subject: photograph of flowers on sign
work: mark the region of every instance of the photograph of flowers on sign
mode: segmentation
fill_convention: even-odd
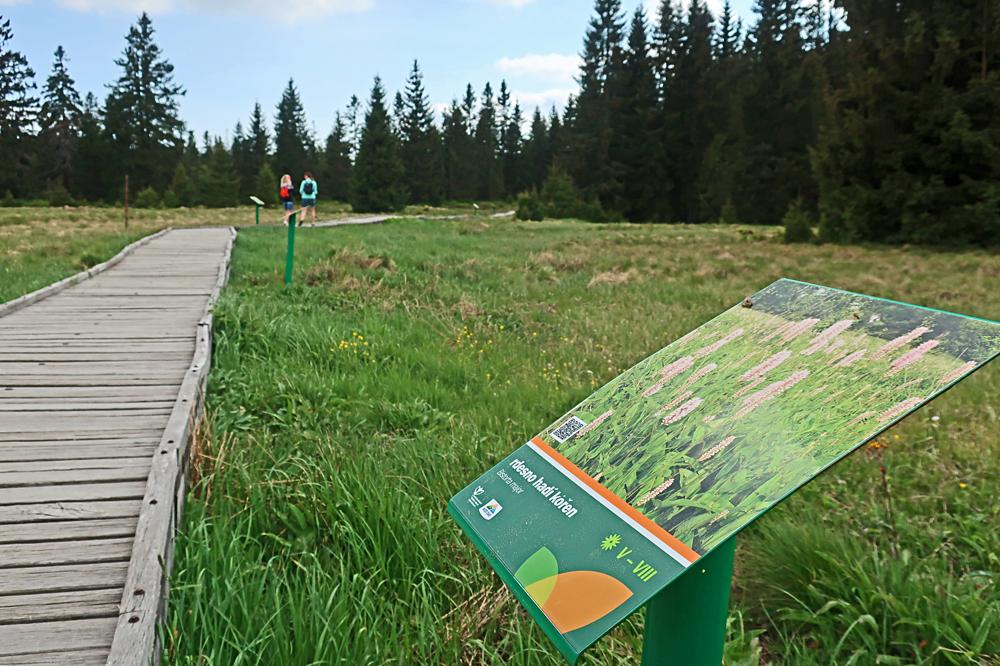
[[[782,279],[642,362],[590,396],[542,434],[543,439],[584,472],[701,555],[720,544],[813,477],[1000,353],[1000,324]]]

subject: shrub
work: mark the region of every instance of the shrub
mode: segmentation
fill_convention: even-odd
[[[784,243],[804,243],[811,242],[814,238],[811,216],[808,211],[805,204],[800,198],[791,203],[783,219],[784,230]]]
[[[163,198],[163,206],[167,208],[179,208],[181,205],[181,201],[173,189],[168,188],[164,193]]]
[[[71,195],[62,182],[53,181],[47,189],[44,196],[48,201],[51,206],[58,207],[70,205],[74,202]]]
[[[607,221],[609,217],[596,200],[588,200],[576,186],[569,174],[554,165],[550,171],[544,184],[540,195],[544,216],[558,218],[575,218],[595,222]]]
[[[139,192],[136,198],[134,206],[137,208],[158,208],[162,206],[162,202],[160,196],[154,188],[149,186]]]
[[[11,191],[7,189],[4,194],[2,200],[0,200],[0,206],[5,207],[14,207],[16,204],[14,197]]]
[[[526,220],[539,221],[543,220],[545,216],[543,203],[536,191],[523,193],[520,197],[519,195],[516,216],[520,220]]]
[[[721,209],[720,213],[719,222],[722,224],[738,224],[740,220],[738,214],[737,209],[731,200],[727,200]]]

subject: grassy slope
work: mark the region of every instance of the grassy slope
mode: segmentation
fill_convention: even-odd
[[[109,258],[133,241],[167,227],[252,224],[254,219],[253,208],[205,209],[131,210],[129,230],[124,230],[122,209],[85,207],[81,208],[0,208],[0,304],[86,269]]]
[[[172,594],[167,656],[170,663],[213,664],[560,663],[553,650],[445,514],[445,503],[453,492],[606,380],[781,275],[997,319],[1000,315],[1000,258],[984,254],[882,248],[782,246],[773,229],[610,226],[489,221],[405,221],[374,227],[308,230],[299,237],[298,284],[287,291],[280,286],[283,232],[275,229],[247,230],[238,239],[232,280],[218,311],[217,349],[210,391],[210,430],[199,444],[199,479],[188,507]],[[1000,465],[996,404],[1000,367],[983,371],[814,483],[747,532],[741,539],[728,664],[777,663],[887,663],[986,663],[1000,653],[1000,594],[997,590],[1000,509],[995,501]],[[642,616],[627,622],[585,659],[592,664],[636,663]]]

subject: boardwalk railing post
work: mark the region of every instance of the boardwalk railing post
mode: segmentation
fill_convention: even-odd
[[[688,571],[650,601],[647,605],[642,666],[721,666],[723,655],[736,541],[734,536],[707,555],[694,563]]]
[[[293,280],[293,271],[296,224],[297,213],[292,213],[288,221],[288,236],[286,256],[285,283],[287,285],[291,284]]]

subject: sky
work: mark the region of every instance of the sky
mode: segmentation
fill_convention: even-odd
[[[0,15],[11,20],[14,35],[12,47],[27,55],[40,87],[50,71],[53,51],[62,44],[70,58],[69,67],[81,93],[93,92],[102,100],[120,71],[113,61],[120,56],[128,28],[145,9],[152,16],[158,44],[175,68],[175,80],[188,90],[181,102],[181,115],[191,130],[229,137],[237,120],[246,121],[256,101],[261,103],[270,122],[284,86],[293,77],[301,95],[308,119],[317,137],[323,139],[332,125],[335,111],[344,109],[353,93],[366,100],[375,74],[381,75],[391,95],[403,87],[414,58],[420,62],[431,102],[440,108],[462,94],[468,82],[479,92],[488,80],[497,88],[504,78],[528,115],[537,106],[561,105],[574,89],[583,37],[593,6],[592,0],[304,0],[282,4],[271,0],[0,0]],[[752,0],[732,0],[735,13],[748,19]],[[641,2],[651,8],[657,0],[625,0],[624,5],[631,13]],[[707,0],[716,12],[723,0]]]

